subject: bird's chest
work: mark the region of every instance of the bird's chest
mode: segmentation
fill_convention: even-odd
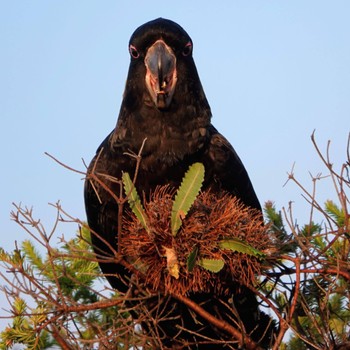
[[[163,168],[170,167],[182,160],[187,156],[197,152],[197,151],[203,147],[206,137],[206,128],[183,128],[167,126],[160,124],[156,125],[151,125],[147,128],[139,128],[133,132],[132,139],[132,151],[138,154],[140,152],[141,158],[140,167],[145,170],[152,170],[157,169],[158,171]]]
[[[206,131],[202,130],[182,131],[176,128],[158,126],[153,128],[149,128],[127,129],[134,131],[128,135],[126,133],[122,147],[118,147],[113,154],[113,159],[106,161],[112,168],[109,172],[113,172],[118,179],[121,175],[121,173],[127,171],[133,176],[137,168],[137,188],[142,192],[149,193],[158,186],[168,184],[175,187],[178,187],[184,174],[192,163],[199,160],[198,154],[204,147]],[[140,158],[134,157],[140,154]]]

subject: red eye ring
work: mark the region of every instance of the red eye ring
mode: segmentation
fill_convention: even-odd
[[[129,47],[129,51],[131,56],[136,59],[137,58],[139,57],[139,53],[135,46],[131,45]]]
[[[182,52],[183,56],[187,56],[191,54],[192,50],[192,42],[190,41],[184,46],[186,47],[184,47]]]

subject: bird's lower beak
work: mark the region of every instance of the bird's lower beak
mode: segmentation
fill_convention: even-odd
[[[146,72],[146,77],[145,79],[148,90],[157,108],[162,109],[169,107],[174,93],[177,79],[176,68],[176,58],[171,48],[162,40],[157,40],[148,50],[145,58]]]

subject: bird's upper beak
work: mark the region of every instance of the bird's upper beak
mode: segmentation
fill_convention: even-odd
[[[146,73],[146,77],[145,79],[148,90],[157,108],[161,109],[166,108],[170,105],[175,89],[177,79],[176,64],[176,58],[172,50],[164,41],[160,39],[155,42],[148,50],[145,59]]]

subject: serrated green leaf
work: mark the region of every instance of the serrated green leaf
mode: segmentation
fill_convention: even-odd
[[[204,167],[202,163],[194,163],[189,169],[186,173],[182,181],[181,185],[176,194],[175,199],[173,203],[171,219],[171,227],[173,236],[177,236],[176,235],[180,227],[181,227],[182,221],[187,214],[190,208],[194,202],[201,188],[202,184],[204,180]]]
[[[224,266],[224,261],[221,259],[200,259],[198,263],[200,266],[208,270],[208,271],[216,273],[220,271]]]
[[[249,245],[246,243],[236,238],[233,238],[229,239],[223,240],[219,242],[219,247],[222,249],[228,249],[237,252],[250,255],[261,258],[265,256],[265,254]]]
[[[123,173],[122,178],[123,183],[125,192],[128,196],[128,202],[133,212],[147,232],[149,232],[149,229],[147,221],[147,217],[138,194],[129,174],[127,172]]]
[[[187,259],[187,270],[191,273],[195,265],[198,253],[198,248],[196,245],[189,255]]]

